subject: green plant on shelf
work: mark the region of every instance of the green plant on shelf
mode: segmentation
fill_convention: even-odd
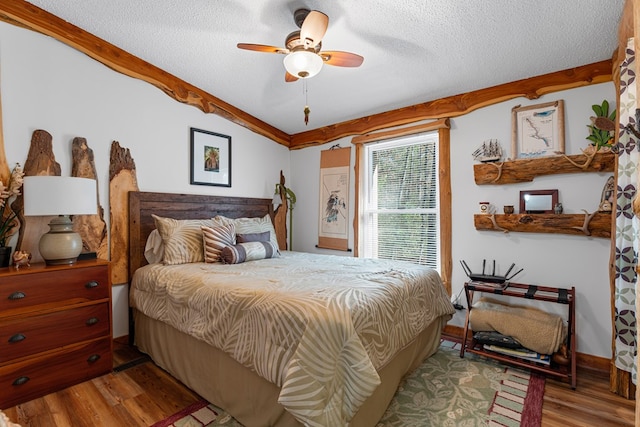
[[[612,133],[615,129],[616,110],[615,109],[609,114],[609,104],[607,100],[603,100],[601,105],[597,104],[591,105],[596,117],[590,117],[591,121],[591,124],[587,126],[590,131],[590,135],[586,137],[597,150],[604,147],[612,147],[614,140]]]

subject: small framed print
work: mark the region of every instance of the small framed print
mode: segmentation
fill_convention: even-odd
[[[226,135],[194,128],[190,128],[190,163],[190,183],[193,185],[205,185],[231,187],[231,137]]]
[[[512,160],[519,158],[531,158],[562,154],[565,150],[564,129],[564,104],[562,99],[554,102],[523,107],[517,106],[512,109]]]
[[[540,190],[520,191],[520,214],[554,214],[554,208],[558,203],[558,189],[552,190]]]

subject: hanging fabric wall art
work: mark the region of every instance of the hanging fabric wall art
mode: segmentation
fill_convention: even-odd
[[[342,148],[335,146],[330,149],[321,152],[320,171],[319,230],[318,248],[322,248],[348,251],[348,223],[349,179],[350,147]]]

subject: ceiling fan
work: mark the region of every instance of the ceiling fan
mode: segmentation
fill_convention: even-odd
[[[326,32],[329,19],[327,15],[319,11],[304,9],[299,9],[294,12],[294,21],[300,29],[289,34],[285,40],[285,48],[265,45],[245,43],[238,43],[237,48],[261,52],[276,53],[286,55],[283,62],[286,70],[285,81],[290,82],[315,76],[322,69],[323,62],[333,66],[350,67],[357,67],[361,65],[364,59],[362,56],[352,53],[340,51],[321,51],[322,39]]]

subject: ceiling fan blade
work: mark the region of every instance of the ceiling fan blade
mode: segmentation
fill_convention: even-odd
[[[336,51],[323,51],[319,53],[325,63],[331,65],[335,66],[348,67],[359,67],[363,63],[364,59],[362,56],[352,53],[348,52]]]
[[[329,20],[328,16],[321,12],[317,11],[310,11],[304,20],[300,29],[300,39],[304,44],[305,48],[313,48],[319,43],[320,43],[327,29]]]
[[[237,46],[238,48],[248,50],[261,52],[285,54],[289,53],[289,49],[273,46],[257,44],[243,43],[238,43]]]
[[[298,78],[297,77],[293,75],[288,72],[285,72],[285,82],[294,82],[298,80]]]

